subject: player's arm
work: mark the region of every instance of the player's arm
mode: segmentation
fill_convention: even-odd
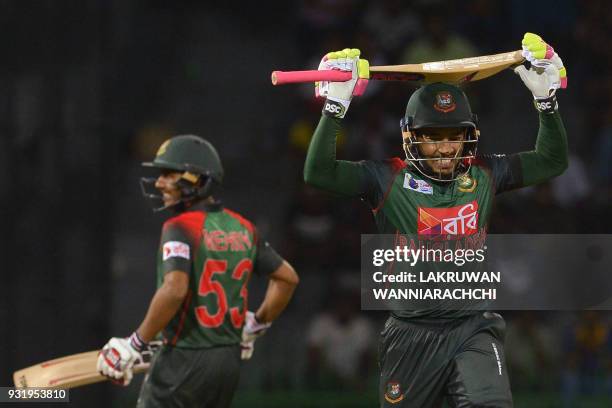
[[[313,135],[307,154],[304,170],[304,181],[320,189],[348,196],[359,196],[363,194],[365,189],[364,182],[366,178],[365,170],[362,163],[346,161],[336,159],[336,139],[341,130],[340,119],[323,115]]]
[[[257,251],[254,266],[254,273],[260,276],[264,276],[268,278],[268,285],[265,296],[261,304],[253,315],[256,321],[262,324],[268,324],[275,320],[287,306],[299,281],[298,275],[292,266],[278,254],[270,244],[260,237],[257,237]]]
[[[191,270],[191,240],[186,228],[177,221],[172,219],[164,224],[161,240],[162,259],[161,270],[163,274],[163,283],[154,294],[148,310],[143,321],[137,330],[133,332],[129,338],[113,337],[103,348],[98,358],[97,369],[103,375],[122,385],[128,385],[133,377],[132,369],[135,362],[142,359],[141,353],[147,349],[149,341],[169,323],[180,307],[188,291],[189,276],[187,272]]]
[[[291,299],[295,289],[299,282],[299,277],[291,265],[277,254],[275,250],[264,239],[257,239],[257,252],[255,263],[254,273],[261,276],[267,276],[269,280],[267,290],[263,301],[255,313],[247,310],[245,323],[243,329],[241,347],[241,359],[246,360],[251,358],[253,353],[255,340],[264,334],[286,307]]]
[[[165,274],[162,286],[157,289],[152,299],[147,312],[143,321],[136,332],[144,343],[147,343],[154,339],[156,335],[168,325],[181,306],[188,292],[189,284],[189,276],[187,272],[179,270],[174,270]]]
[[[567,87],[567,75],[566,70],[561,60],[552,47],[535,34],[527,33],[523,39],[523,55],[531,62],[531,67],[528,71],[524,66],[518,66],[515,71],[533,95],[535,108],[539,111],[539,128],[534,150],[507,156],[503,155],[485,157],[493,171],[498,192],[540,183],[562,174],[568,166],[568,149],[566,132],[559,112],[556,97],[556,89]]]
[[[328,53],[322,59],[319,69],[333,69],[353,72],[353,79],[345,82],[330,82],[324,81],[316,84],[316,97],[326,97],[323,109],[323,115],[313,135],[306,158],[304,170],[304,178],[305,182],[319,188],[332,192],[349,196],[363,196],[368,190],[366,171],[362,163],[336,160],[336,139],[341,130],[341,120],[347,111],[353,96],[363,93],[367,85],[367,78],[369,74],[368,61],[359,58],[359,50],[346,49],[342,51]]]
[[[145,344],[154,339],[157,334],[164,329],[176,314],[184,301],[189,289],[189,273],[192,267],[192,255],[193,239],[189,233],[188,227],[182,224],[177,217],[169,220],[164,224],[161,237],[161,265],[162,283],[155,292],[144,319],[133,335]]]
[[[531,62],[531,69],[527,70],[524,66],[517,67],[515,71],[534,96],[534,104],[540,115],[540,125],[535,150],[519,154],[522,176],[522,186],[530,185],[542,182],[561,174],[568,167],[568,149],[566,132],[559,113],[556,97],[556,89],[567,87],[567,73],[562,61],[551,46],[545,43],[540,36],[530,33],[526,33],[522,41],[523,55]]]
[[[553,113],[541,113],[539,118],[540,124],[534,151],[522,152],[518,154],[520,162],[522,178],[521,186],[527,186],[543,182],[559,175],[565,171],[568,165],[568,149],[566,132],[559,113],[556,111]]]
[[[272,273],[269,276],[269,280],[266,294],[262,303],[255,313],[255,319],[261,323],[268,323],[274,321],[281,313],[285,309],[293,295],[295,289],[299,282],[299,277],[291,265],[287,261],[283,261],[281,265]]]

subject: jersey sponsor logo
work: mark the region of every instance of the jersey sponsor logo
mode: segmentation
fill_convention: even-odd
[[[203,231],[203,238],[207,249],[211,251],[221,252],[228,251],[245,251],[251,249],[253,245],[249,234],[243,231],[232,231],[228,232],[221,230],[217,230],[209,231],[205,229]]]
[[[417,223],[418,233],[424,235],[441,235],[445,234],[452,235],[468,235],[475,234],[478,230],[478,204],[475,200],[471,202],[463,205],[446,208],[430,208],[418,207],[418,218]]]
[[[453,112],[456,108],[456,104],[451,93],[446,91],[436,94],[434,108],[439,111],[444,113]]]
[[[176,241],[167,241],[163,246],[163,262],[170,258],[175,257],[183,258],[189,260],[190,260],[190,249],[189,245],[182,242]]]
[[[384,396],[386,401],[392,404],[398,403],[404,399],[404,395],[401,390],[401,385],[396,382],[389,382],[386,386],[386,390]]]
[[[428,183],[426,181],[414,178],[410,173],[406,173],[405,176],[403,186],[405,188],[425,194],[432,195],[433,193],[433,187]]]

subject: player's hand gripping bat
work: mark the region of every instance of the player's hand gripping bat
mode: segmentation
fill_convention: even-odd
[[[13,376],[15,387],[20,388],[60,388],[67,389],[108,380],[108,378],[99,374],[96,366],[99,350],[91,351],[67,356],[40,363],[14,372]],[[138,373],[148,371],[150,364],[150,359],[155,351],[162,344],[159,342],[150,342],[148,350],[142,352],[144,360],[133,366],[134,373]]]
[[[461,83],[479,80],[492,76],[507,68],[511,68],[523,63],[525,59],[521,54],[521,50],[497,54],[451,60],[414,64],[379,66],[370,66],[370,80],[401,81],[409,81],[425,83],[439,82],[456,83]],[[273,85],[279,85],[293,83],[324,81],[342,82],[351,79],[351,72],[335,70],[309,70],[307,71],[273,71],[271,77]]]

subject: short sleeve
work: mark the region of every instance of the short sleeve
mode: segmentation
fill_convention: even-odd
[[[259,236],[256,231],[256,256],[254,266],[254,273],[260,276],[267,276],[277,270],[283,262],[283,259],[266,240]]]
[[[168,221],[163,227],[160,245],[161,257],[161,270],[164,275],[169,272],[177,270],[189,273],[191,269],[193,257],[193,248],[194,250],[193,240],[186,226],[178,222]]]

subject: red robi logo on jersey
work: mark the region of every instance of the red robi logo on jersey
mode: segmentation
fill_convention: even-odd
[[[478,204],[476,200],[463,205],[447,208],[428,208],[418,207],[418,218],[417,223],[418,233],[422,235],[441,235],[445,234],[454,235],[470,235],[478,232]]]
[[[456,105],[452,95],[450,92],[445,91],[443,92],[439,92],[436,96],[436,100],[434,106],[435,109],[441,112],[446,113],[456,110]]]

